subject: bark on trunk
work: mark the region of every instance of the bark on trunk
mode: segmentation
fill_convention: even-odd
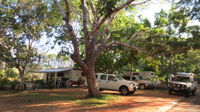
[[[25,89],[24,86],[25,82],[24,75],[24,73],[25,75],[24,70],[21,70],[19,67],[18,71],[19,69],[19,75],[20,81],[19,90],[24,90]]]
[[[91,97],[97,97],[101,96],[99,89],[99,87],[98,83],[96,79],[95,72],[95,58],[93,57],[89,57],[91,58],[87,57],[87,62],[86,63],[88,67],[88,69],[86,71],[87,75],[86,75],[88,86],[88,90],[90,98]]]
[[[99,87],[96,79],[94,70],[92,70],[91,68],[87,70],[87,75],[86,75],[88,86],[88,92],[90,97],[97,97],[101,96],[99,89]]]

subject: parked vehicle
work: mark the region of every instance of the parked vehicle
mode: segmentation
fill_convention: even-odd
[[[134,94],[138,87],[137,83],[130,81],[126,81],[125,79],[118,75],[113,74],[109,74],[97,73],[96,76],[99,86],[99,87],[101,91],[104,90],[110,90],[117,91],[121,92],[122,95]]]
[[[149,88],[153,88],[154,86],[153,82],[149,80],[146,79],[146,80],[141,77],[142,76],[135,75],[131,75],[129,76],[123,76],[123,78],[130,81],[134,81],[138,83],[139,87],[139,89],[143,90]]]
[[[172,92],[177,92],[184,93],[187,98],[188,96],[189,98],[190,94],[195,95],[197,88],[197,78],[195,74],[193,73],[184,73],[178,72],[180,73],[177,73],[173,75],[172,74],[169,78],[169,82],[168,87],[169,85],[168,89],[169,87],[169,94],[172,94]]]
[[[138,83],[139,87],[139,89],[140,89],[144,90],[142,89],[152,88],[154,87],[154,83],[150,80],[154,77],[154,72],[146,71],[142,72],[124,72],[123,78],[127,80],[134,81]]]

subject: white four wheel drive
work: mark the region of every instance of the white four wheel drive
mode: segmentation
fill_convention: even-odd
[[[169,78],[169,82],[168,86],[169,90],[169,94],[172,94],[172,92],[179,92],[184,93],[186,97],[190,96],[191,92],[194,96],[197,89],[197,78],[195,74],[193,73],[180,73],[180,72],[178,73],[174,75],[172,74]]]
[[[133,93],[137,90],[138,86],[137,83],[136,83],[132,81],[126,81],[125,79],[118,75],[113,74],[109,74],[97,73],[96,76],[97,80],[99,85],[100,91],[105,90],[110,90],[117,91],[121,92],[122,95],[135,94]]]

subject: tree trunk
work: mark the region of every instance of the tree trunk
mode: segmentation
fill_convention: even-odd
[[[85,71],[88,85],[88,92],[90,97],[97,97],[101,96],[99,89],[99,87],[98,83],[96,79],[95,70],[95,65],[94,58],[91,58],[87,60],[87,63],[88,69]]]
[[[20,81],[19,90],[24,90],[25,89],[24,86],[25,82],[24,75],[25,74],[24,71],[25,70],[23,70],[19,68],[18,67]]]

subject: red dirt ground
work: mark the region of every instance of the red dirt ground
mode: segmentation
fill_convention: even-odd
[[[133,95],[126,96],[122,96],[119,100],[114,101],[107,105],[93,106],[84,106],[77,104],[75,104],[73,100],[67,101],[43,101],[39,100],[36,98],[30,101],[29,99],[23,97],[19,97],[13,96],[16,94],[9,94],[9,91],[0,91],[0,112],[105,112],[157,112],[163,112],[161,108],[172,104],[172,102],[176,101],[182,98],[182,96],[172,95],[168,95],[167,91],[161,90],[139,90]],[[87,89],[83,88],[67,88],[65,89],[48,89],[38,90],[38,92],[41,92],[47,94],[61,94],[72,93],[70,94],[76,93],[80,93],[80,98],[84,95],[88,94],[87,93]],[[112,91],[104,91],[101,93],[107,94],[111,94],[120,95],[118,92]]]

